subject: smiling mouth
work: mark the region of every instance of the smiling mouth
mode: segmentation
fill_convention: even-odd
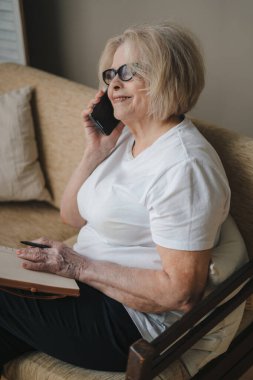
[[[123,102],[126,100],[132,98],[130,97],[123,96],[121,97],[117,97],[113,99],[113,101],[114,103]]]

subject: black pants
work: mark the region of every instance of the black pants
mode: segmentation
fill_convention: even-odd
[[[26,352],[37,350],[48,354],[54,357],[75,365],[91,369],[110,371],[124,371],[126,367],[129,346],[141,336],[125,309],[121,304],[98,291],[84,284],[79,283],[81,296],[77,298],[71,297],[53,300],[41,300],[22,298],[0,291],[0,367],[12,359]]]

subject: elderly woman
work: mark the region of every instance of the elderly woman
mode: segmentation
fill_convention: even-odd
[[[17,251],[20,258],[25,260],[22,266],[31,270],[46,271],[73,278],[79,282],[81,297],[48,301],[24,299],[1,293],[0,332],[1,365],[26,351],[40,350],[75,365],[102,370],[125,370],[129,346],[141,336],[150,341],[156,337],[197,303],[202,297],[206,287],[213,247],[218,243],[221,225],[228,216],[230,201],[230,190],[223,167],[215,151],[185,115],[196,103],[204,85],[204,69],[201,55],[192,36],[180,27],[167,23],[161,25],[133,27],[108,42],[101,57],[99,73],[104,82],[117,119],[121,121],[109,136],[101,135],[94,126],[89,116],[95,104],[99,102],[104,91],[99,92],[83,114],[86,138],[83,156],[67,186],[62,200],[61,215],[65,222],[80,229],[78,240],[72,249],[61,243],[45,239],[37,240],[52,246],[48,249],[28,248]]]

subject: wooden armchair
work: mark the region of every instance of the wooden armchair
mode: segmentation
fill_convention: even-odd
[[[149,343],[141,339],[131,346],[126,377],[127,380],[151,380],[174,361],[180,359],[181,355],[233,310],[249,297],[253,292],[253,260],[251,260],[221,285],[200,303],[190,312],[183,316],[183,318],[177,322],[161,335],[153,341]],[[231,380],[236,379],[250,367],[253,363],[253,322],[249,326],[236,337],[227,352],[206,365],[193,379],[204,380],[223,379]],[[226,302],[218,306],[223,301],[238,288],[241,284],[245,284],[242,289]]]
[[[197,341],[211,330],[217,324],[241,304],[248,299],[239,331],[241,331],[233,340],[227,352],[221,355],[207,364],[193,377],[187,375],[175,376],[173,380],[191,378],[209,380],[217,379],[229,380],[238,379],[253,363],[253,310],[252,306],[253,280],[253,260],[250,261],[232,275],[205,298],[193,309],[161,335],[150,343],[142,339],[131,346],[126,377],[127,380],[151,380],[176,360],[180,360],[183,354],[194,345]],[[233,132],[194,120],[200,131],[216,149],[224,165],[230,184],[232,192],[231,213],[236,221],[247,247],[249,258],[253,259],[253,139],[239,135]],[[165,375],[157,378],[166,379]],[[236,291],[240,286],[242,290]]]
[[[142,339],[136,342],[131,346],[126,374],[94,371],[76,367],[60,361],[40,352],[27,354],[6,364],[4,368],[4,377],[9,380],[46,379],[51,380],[79,380],[83,379],[96,380],[152,380],[185,380],[194,379],[231,380],[236,379],[253,364],[253,303],[252,299],[253,287],[252,277],[253,273],[253,261],[249,261],[220,285],[179,321],[174,324],[155,340],[149,343]],[[201,132],[216,149],[224,165],[232,189],[231,213],[239,228],[247,247],[249,258],[253,260],[253,139],[245,137],[230,131],[195,120],[195,123]],[[237,335],[226,352],[222,355],[215,350],[204,360],[196,360],[199,353],[199,342],[204,339],[208,339],[215,325],[220,324],[240,308],[244,309],[243,316]],[[188,367],[183,359],[188,353]],[[195,372],[189,369],[191,362],[195,368]],[[243,302],[247,300],[245,310]]]

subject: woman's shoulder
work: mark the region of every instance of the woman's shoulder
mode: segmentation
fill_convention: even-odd
[[[154,181],[163,185],[165,180],[166,184],[176,178],[183,180],[188,175],[190,179],[192,175],[197,178],[208,178],[210,176],[218,181],[227,182],[225,171],[221,161],[217,153],[210,144],[199,131],[196,126],[192,123],[190,119],[185,118],[183,122],[171,129],[170,133],[162,139],[156,147],[156,152],[153,153],[152,165],[155,169]]]
[[[215,150],[189,118],[185,117],[185,118],[179,125],[175,127],[174,134],[174,140],[173,149],[171,150],[172,154],[176,155],[182,162],[197,161],[201,162],[206,165],[210,164],[221,165],[219,157]]]

